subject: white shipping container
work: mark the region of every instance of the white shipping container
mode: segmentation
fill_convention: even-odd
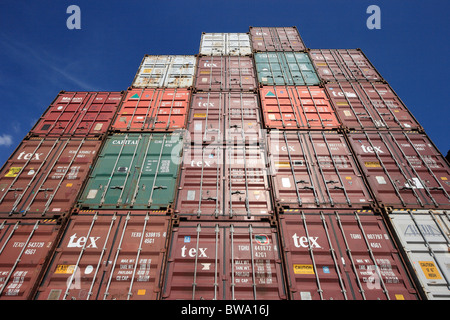
[[[139,88],[186,88],[192,86],[196,69],[196,64],[197,58],[193,55],[146,55],[143,60],[133,82],[132,87]]]
[[[392,224],[411,265],[415,272],[422,288],[428,300],[446,300],[450,299],[450,245],[449,237],[450,227],[450,212],[442,210],[393,210],[389,217]]]
[[[224,55],[241,56],[250,55],[252,51],[249,34],[245,33],[202,33],[201,41],[200,46],[200,55]]]

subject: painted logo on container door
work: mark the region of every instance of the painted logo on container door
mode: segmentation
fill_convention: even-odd
[[[310,245],[311,247],[312,248],[322,248],[318,243],[318,237],[313,237],[299,236],[295,233],[292,237],[294,244],[295,247],[299,248],[301,247],[305,248],[309,248]]]
[[[89,237],[89,238],[82,236],[84,237],[77,237],[76,233],[70,237],[70,240],[67,246],[67,247],[72,248],[82,248],[86,243],[86,248],[98,248],[97,243],[98,239],[100,239],[100,237]]]
[[[369,146],[361,145],[361,147],[364,153],[375,153],[379,154],[384,153],[381,149],[381,147],[377,146]]]
[[[268,236],[263,234],[258,234],[260,235],[255,235],[255,240],[258,244],[263,245],[267,245],[271,242],[270,241]]]

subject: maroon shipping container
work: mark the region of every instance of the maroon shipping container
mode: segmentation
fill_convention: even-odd
[[[388,207],[403,208],[429,208],[450,209],[450,168],[447,162],[425,134],[414,132],[381,132],[355,131],[348,134],[349,141],[379,205]]]
[[[304,51],[306,48],[296,27],[249,27],[250,32],[251,42],[252,48],[254,52],[263,51],[261,52],[268,51]]]
[[[38,285],[40,279],[45,271],[46,266],[49,262],[57,242],[61,227],[61,224],[55,220],[45,219],[0,219],[0,300],[28,300],[32,299]]]
[[[162,299],[201,300],[286,300],[286,293],[280,248],[278,240],[277,228],[266,222],[245,223],[180,221],[179,225],[173,226],[170,247],[168,253],[167,268],[163,284]]]
[[[35,126],[31,129],[30,134],[34,136],[44,137],[73,136],[99,136],[107,131],[121,101],[122,97],[122,92],[69,92],[61,91],[52,103],[37,122]]]
[[[166,216],[152,216],[134,211],[127,213],[104,211],[102,213],[74,215],[69,219],[67,227],[39,289],[36,300],[158,300],[160,289],[161,273],[164,267],[167,234],[170,226],[170,218]]]
[[[28,140],[23,140],[16,150],[2,168],[0,172],[0,217],[56,218],[69,213],[87,176],[102,142],[97,138],[32,138]]]
[[[251,91],[256,90],[257,84],[255,70],[252,58],[245,56],[199,56],[195,84],[195,89],[198,91]]]
[[[184,150],[184,157],[180,177],[180,181],[175,210],[175,214],[189,218],[215,219],[220,218],[250,219],[271,218],[273,213],[270,188],[267,175],[265,149],[255,146],[236,147],[232,146],[211,145],[207,146],[190,146]]]
[[[193,95],[189,118],[187,126],[189,136],[187,140],[195,144],[204,144],[215,143],[231,145],[248,144],[258,144],[262,142],[262,122],[257,97],[255,93],[231,92],[224,93],[220,92],[210,92],[206,93],[197,93]]]
[[[400,99],[393,91],[388,84],[364,81],[356,82],[341,81],[337,83],[329,83],[324,86],[330,96],[331,102],[344,126],[351,130],[370,130],[374,129],[389,130],[420,130],[422,129],[414,117]]]
[[[312,49],[308,52],[320,78],[327,82],[334,82],[354,80],[383,81],[383,79],[379,73],[367,58],[361,49]]]
[[[362,213],[345,210],[334,211],[329,210],[324,212],[315,210],[292,215],[281,215],[280,220],[280,232],[285,259],[289,289],[291,299],[300,300],[418,300],[418,295],[385,224],[382,218],[371,213]]]
[[[295,132],[287,131],[271,131],[268,137],[269,159],[272,179],[273,193],[278,210],[301,208],[364,208],[369,207],[374,203],[369,191],[365,184],[360,171],[343,134],[332,132],[299,131]]]

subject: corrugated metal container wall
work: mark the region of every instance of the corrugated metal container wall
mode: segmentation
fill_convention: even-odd
[[[295,130],[302,129],[315,130],[313,129],[325,130],[336,129],[340,127],[340,123],[337,118],[324,89],[316,86],[296,86],[292,87],[278,86],[264,86],[259,89],[263,116],[264,114],[265,127],[272,129],[291,129]]]
[[[112,126],[113,131],[127,132],[162,131],[172,131],[185,128],[186,118],[189,106],[191,94],[191,90],[179,88],[153,89],[129,89],[125,94],[123,103],[121,105],[115,120]]]
[[[313,63],[320,77],[325,81],[334,82],[356,80],[379,81],[383,81],[383,79],[379,73],[360,49],[311,49],[309,52]]]
[[[0,217],[55,218],[67,215],[73,206],[94,161],[102,142],[97,138],[33,138],[23,141],[2,168],[0,174]]]
[[[182,150],[182,134],[172,133],[114,134],[108,137],[78,202],[80,207],[86,209],[149,209],[164,210],[171,207],[176,187],[178,176],[180,157]]]
[[[32,298],[37,288],[38,282],[45,271],[46,266],[50,260],[60,232],[61,224],[55,220],[33,219],[0,219],[0,300],[28,300]]]
[[[265,51],[304,51],[306,48],[300,36],[296,27],[249,27],[250,33],[252,48],[254,52]]]
[[[252,144],[259,144],[263,142],[262,123],[257,94],[241,92],[214,92],[202,93],[200,92],[193,95],[187,127],[189,136],[186,141],[196,144],[206,144],[215,143],[231,145]]]
[[[184,158],[180,176],[180,181],[176,207],[174,212],[182,217],[207,219],[212,218],[237,218],[248,219],[271,218],[273,214],[270,189],[267,175],[265,149],[258,146],[233,146],[210,145],[206,146],[191,146],[184,151]]]
[[[395,209],[389,212],[389,219],[402,246],[410,264],[415,273],[427,299],[434,300],[450,300],[450,254],[449,249],[450,219],[448,211],[440,210],[419,210],[414,209],[398,210]]]
[[[82,214],[71,217],[67,227],[36,296],[36,300],[157,300],[159,296],[161,276],[164,268],[167,237],[170,225],[170,217],[164,216],[151,216],[144,211],[124,213],[108,211],[92,214]]]
[[[347,134],[356,157],[380,206],[403,208],[433,208],[446,209],[450,208],[450,168],[447,162],[425,134],[414,132],[400,132],[396,131],[384,132],[355,131]]]
[[[342,133],[323,131],[319,132],[307,131],[278,131],[272,130],[268,135],[269,161],[272,180],[273,192],[278,211],[282,211],[287,209],[306,208],[370,208],[374,202],[370,192],[363,179],[360,170]]]
[[[280,85],[284,86],[297,85],[319,85],[319,79],[307,54],[302,52],[261,52],[254,54],[255,64],[258,80],[260,85]]]
[[[257,84],[253,61],[252,57],[242,56],[201,56],[198,61],[195,84],[195,89],[198,91],[219,91],[226,90],[251,91],[256,90]]]
[[[277,229],[266,222],[241,223],[187,222],[180,221],[179,225],[173,226],[170,247],[168,253],[167,272],[164,279],[162,299],[201,300],[286,300],[286,292]]]
[[[52,103],[30,131],[31,136],[48,137],[71,136],[97,136],[106,133],[121,101],[122,97],[122,92],[69,92],[61,91]]]
[[[327,83],[325,87],[330,97],[331,102],[344,126],[348,129],[353,130],[423,130],[413,116],[396,94],[392,90],[388,84],[362,81],[354,82],[341,81],[337,83]]]
[[[197,58],[193,55],[146,55],[143,59],[132,84],[132,88],[187,88],[193,86],[196,68]]]
[[[246,33],[202,33],[199,52],[202,55],[214,56],[215,55],[227,55],[234,56],[241,55],[239,56],[251,55],[252,52],[249,35]]]
[[[285,257],[288,281],[291,299],[300,300],[418,300],[416,291],[385,224],[380,216],[376,216],[372,213],[360,213],[349,210],[338,210],[325,212],[311,211],[293,215],[284,215],[280,217],[280,232],[282,240],[282,246]]]

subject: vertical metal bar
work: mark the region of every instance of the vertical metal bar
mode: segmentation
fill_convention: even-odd
[[[127,170],[126,176],[122,186],[121,189],[120,196],[119,194],[118,200],[116,206],[119,207],[122,203],[122,197],[124,192],[126,188],[126,183],[127,185],[129,175],[131,171],[133,164],[136,165],[134,162],[135,156],[136,158],[136,153],[140,144],[142,138],[142,134],[140,134],[137,141],[131,161],[130,160],[129,170]]]
[[[215,254],[214,281],[214,300],[217,300],[218,295],[217,297],[219,287],[218,280],[218,257],[219,231],[219,226],[217,223],[215,226]]]
[[[170,126],[170,123],[173,112],[174,102],[175,104],[175,99],[177,92],[177,88],[174,89],[173,97],[171,103],[171,105],[169,115],[166,126],[166,130],[168,130]],[[155,126],[157,118],[156,117],[154,124],[153,123],[153,128],[155,128]],[[164,89],[162,94],[164,94],[165,90]],[[158,117],[159,113],[158,112],[156,116]],[[158,109],[159,111],[159,108]]]
[[[291,173],[294,180],[294,182],[297,198],[298,205],[301,207],[302,205],[302,200],[299,191],[298,187],[298,183],[300,183],[300,181],[297,181],[294,168],[294,163],[293,161],[290,153],[288,141],[286,136],[286,132],[284,130],[283,134],[287,152],[288,154],[289,160],[289,164],[291,169]],[[304,157],[306,162],[305,154],[303,154]],[[299,140],[300,144],[301,144],[300,138]]]
[[[98,217],[97,211],[94,216],[90,225],[90,227],[86,236],[86,240],[83,245],[83,246],[80,251],[78,258],[69,281],[67,281],[67,286],[63,299],[65,301],[69,293],[69,290],[72,285],[73,280],[77,273],[77,271],[83,255],[86,249],[86,246],[90,237],[91,232]]]
[[[90,122],[90,125],[88,125],[87,134],[89,134],[91,130],[92,127],[99,117],[106,103],[106,102],[111,94],[111,92],[110,91],[107,95],[107,96],[103,102],[96,115],[94,120]],[[97,92],[96,92],[93,100],[94,102],[99,93]],[[78,125],[73,129],[76,131],[78,126]],[[88,111],[88,108],[86,108],[85,115]],[[81,121],[83,119],[80,119],[80,123]]]
[[[218,162],[216,165],[216,187],[215,206],[215,211],[214,213],[216,218],[218,217],[219,213],[219,184],[221,179],[220,176],[220,166],[224,164],[219,164],[220,154],[221,147],[217,146],[216,148],[217,162]],[[224,209],[223,207],[222,211],[222,213]]]
[[[234,275],[235,277],[234,258],[234,226],[232,223],[230,227],[231,247],[231,285],[232,300],[236,300],[235,297],[235,289],[236,283],[235,285],[235,280]]]
[[[139,184],[142,176],[143,170],[144,172],[145,164],[147,159],[149,147],[152,141],[153,137],[153,133],[151,133],[148,139],[148,143],[146,148],[144,158],[139,171],[139,175],[137,180],[136,182],[135,191],[134,191],[132,199],[130,203],[130,206],[133,207],[135,202],[136,202],[137,195],[139,191]]]
[[[141,127],[141,131],[145,129],[145,126],[148,120],[148,116],[150,112],[150,110],[152,110],[152,114],[153,116],[154,109],[152,104],[154,101],[154,97],[157,102],[157,96],[156,98],[155,95],[158,96],[159,92],[157,89],[152,89],[152,96],[149,101],[145,117]],[[127,125],[127,130],[129,130],[131,126],[131,124],[134,118],[135,113],[138,107],[138,105],[144,92],[144,89],[142,89],[141,94],[137,103],[131,120],[128,126]],[[151,123],[148,123],[148,127],[150,124]]]
[[[298,118],[301,120],[302,126],[303,127],[304,125],[301,117],[301,113],[303,113],[308,129],[312,128],[311,127],[309,120],[306,114],[305,110],[301,97],[300,92],[299,94],[298,89],[296,85],[295,87],[296,93],[299,103],[300,101],[300,106],[302,111],[299,110],[298,105],[299,104],[295,103],[295,95],[294,98],[294,104],[291,104],[294,106],[295,104],[297,113],[296,115],[296,119],[297,117],[298,114]],[[298,120],[297,122],[297,127],[298,125]],[[293,90],[292,88],[291,90]]]
[[[11,232],[5,241],[1,249],[0,248],[0,253],[1,255],[3,251],[16,230],[18,229],[19,225],[22,221],[21,222],[20,220],[16,222]],[[2,230],[6,222],[6,220],[4,220],[2,224]]]
[[[105,301],[109,294],[109,290],[112,279],[117,262],[119,254],[122,249],[122,244],[126,230],[129,221],[131,217],[131,213],[129,212],[128,212],[124,225],[121,236],[115,256],[113,264],[111,269],[110,274],[105,291],[103,298]]]
[[[231,146],[227,146],[228,155],[229,159],[228,163],[228,167],[229,189],[229,216],[231,219],[233,215],[232,202],[233,202],[232,197],[233,194],[232,189],[232,181],[233,173],[231,169]]]
[[[193,282],[192,287],[192,300],[195,300],[195,292],[197,284],[196,282],[197,280],[197,274],[198,258],[199,244],[199,240],[201,229],[201,225],[200,222],[197,226],[196,230],[197,234],[196,247],[195,261],[194,268]]]
[[[137,266],[139,262],[140,255],[142,250],[142,245],[146,228],[147,227],[147,223],[149,219],[149,215],[147,211],[144,221],[144,225],[143,227],[139,245],[139,247],[137,250],[137,254],[135,259],[135,263],[131,280],[129,291],[127,295],[127,300],[131,300],[130,299],[132,295],[132,289],[135,277]]]
[[[254,257],[253,248],[253,241],[252,243],[253,235],[253,229],[251,223],[249,226],[250,250],[251,256],[252,275],[252,283],[254,300],[257,300],[256,292],[256,288],[255,269]]]
[[[201,215],[201,205],[203,198],[203,186],[204,168],[204,157],[205,147],[202,147],[201,171],[200,182],[199,199],[198,204],[197,217],[200,217]],[[195,150],[194,148],[193,150]]]
[[[105,253],[108,248],[106,246],[109,239],[112,228],[116,219],[117,219],[116,214],[115,212],[112,218],[110,226],[104,242],[103,246],[97,265],[94,275],[87,295],[87,300],[91,299],[90,298],[92,294],[93,296],[93,289],[98,272],[101,265],[101,262]]]
[[[311,165],[309,159],[307,157],[305,148],[304,148],[300,133],[301,132],[297,131],[297,136],[302,152],[305,163],[305,168],[306,166],[307,170],[312,187],[303,187],[306,189],[310,189],[312,188],[315,199],[315,203],[317,207],[318,206],[320,205],[320,201],[316,187],[314,182],[314,178],[313,171],[311,167],[309,166]],[[296,184],[301,182],[300,181],[296,182]],[[320,183],[319,186],[320,188]]]
[[[353,107],[352,103],[351,102],[345,93],[345,92],[340,82],[337,83],[345,98],[349,106],[353,113],[361,128],[362,129],[364,130],[365,128],[358,115],[358,114]],[[363,104],[364,108],[366,107]],[[367,113],[367,108],[366,111]]]
[[[161,148],[158,160],[157,168],[156,169],[151,192],[148,203],[148,207],[150,207],[153,202],[153,195],[157,178],[159,171],[160,164],[163,151],[165,145],[166,135],[164,135],[163,138],[162,145],[161,143]]]

